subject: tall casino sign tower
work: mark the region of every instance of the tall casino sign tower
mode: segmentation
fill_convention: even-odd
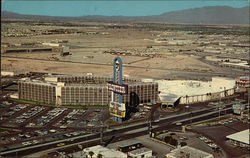
[[[108,85],[108,90],[112,91],[112,97],[109,108],[110,114],[112,116],[112,120],[116,122],[120,122],[124,121],[126,114],[126,108],[125,103],[122,102],[123,98],[122,100],[123,95],[128,93],[128,85],[124,84],[123,85],[122,76],[122,60],[120,57],[116,57],[114,60],[113,67],[113,82],[109,82]]]

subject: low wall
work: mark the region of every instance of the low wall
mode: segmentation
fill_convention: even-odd
[[[226,90],[220,92],[210,93],[200,95],[190,96],[184,96],[180,98],[180,100],[179,104],[190,104],[199,102],[203,102],[211,100],[218,99],[225,97],[230,96],[234,94],[236,90],[237,89],[234,88]]]

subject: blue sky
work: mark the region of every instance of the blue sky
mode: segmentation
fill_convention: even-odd
[[[167,12],[186,9],[203,7],[206,6],[230,6],[236,8],[240,8],[249,5],[248,0],[193,0],[178,0],[146,1],[131,1],[114,1],[96,1],[90,0],[86,1],[82,0],[66,0],[62,1],[56,0],[42,0],[38,1],[32,0],[25,1],[21,0],[5,0],[2,3],[2,11],[9,11],[22,14],[42,15],[55,16],[72,16],[95,15],[104,15],[111,16],[116,15],[131,16],[135,16],[158,15]]]

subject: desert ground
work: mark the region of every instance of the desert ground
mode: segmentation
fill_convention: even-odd
[[[222,76],[233,77],[246,74],[246,72],[238,69],[227,68],[219,66],[216,62],[209,60],[212,57],[219,57],[223,59],[248,59],[248,49],[233,46],[231,41],[244,43],[248,40],[246,35],[228,35],[224,36],[219,34],[200,34],[196,32],[164,29],[160,29],[152,27],[148,30],[146,24],[135,25],[131,24],[93,23],[80,22],[76,25],[68,26],[62,26],[64,23],[57,24],[43,23],[39,25],[34,22],[19,23],[13,22],[3,24],[1,31],[6,36],[2,36],[2,43],[14,44],[46,42],[66,40],[65,46],[69,46],[71,55],[61,57],[59,53],[51,52],[17,53],[2,53],[2,70],[43,72],[65,74],[80,74],[87,73],[112,75],[112,65],[113,59],[117,56],[121,56],[124,64],[124,75],[133,77],[171,79],[196,79],[201,80],[213,76]],[[39,32],[44,32],[57,29],[63,31],[53,34],[42,34]],[[18,36],[13,37],[8,35],[12,31],[21,32]]]

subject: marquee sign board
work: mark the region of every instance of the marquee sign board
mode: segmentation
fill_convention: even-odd
[[[110,104],[109,109],[111,115],[121,118],[124,118],[126,113],[126,108],[124,103],[112,102],[111,100]]]
[[[124,84],[121,85],[113,83],[114,82],[108,82],[108,90],[112,91],[119,94],[127,94],[128,92],[128,85]]]

